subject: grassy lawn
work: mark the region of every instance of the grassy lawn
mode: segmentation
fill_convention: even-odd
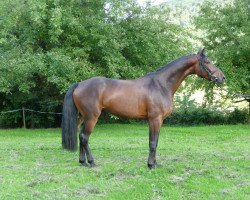
[[[148,146],[148,134],[147,125],[126,125],[112,124],[110,125],[97,125],[90,139],[90,144],[97,166],[93,168],[80,167],[78,163],[78,152],[72,153],[61,149],[61,134],[59,129],[25,130],[21,129],[7,130],[0,130],[0,199],[104,199],[144,199],[224,199],[250,199],[250,156],[249,152],[250,146],[250,125],[222,126],[180,127],[162,127],[160,135],[157,155],[158,167],[152,171],[147,168]]]

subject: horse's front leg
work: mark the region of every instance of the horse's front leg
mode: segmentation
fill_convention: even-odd
[[[150,169],[155,168],[156,164],[156,150],[158,142],[159,135],[161,124],[162,126],[162,118],[160,117],[155,117],[157,118],[150,119],[148,120],[149,128],[149,151],[148,166]]]

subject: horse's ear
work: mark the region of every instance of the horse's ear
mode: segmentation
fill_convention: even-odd
[[[199,50],[200,51],[196,54],[199,55],[201,57],[203,57],[205,54],[204,55],[205,49],[204,47],[203,49]]]

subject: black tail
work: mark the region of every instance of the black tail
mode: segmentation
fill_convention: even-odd
[[[75,89],[78,85],[78,83],[75,83],[69,88],[64,98],[63,110],[62,115],[62,125],[61,123],[62,129],[62,148],[70,150],[75,151],[77,147],[77,122],[78,112],[76,107],[74,103],[73,97],[73,93]]]

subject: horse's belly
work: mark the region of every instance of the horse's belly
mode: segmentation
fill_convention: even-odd
[[[109,108],[107,108],[107,109],[110,113],[120,117],[130,118],[139,119],[145,119],[147,118],[147,114],[146,113],[136,112],[135,110],[121,109],[117,110],[119,109]]]
[[[104,103],[103,108],[107,110],[111,113],[118,116],[129,118],[147,118],[147,115],[146,110],[143,105],[143,102],[139,103],[136,99],[130,98],[121,98],[117,97],[119,98],[112,98],[105,102]]]

